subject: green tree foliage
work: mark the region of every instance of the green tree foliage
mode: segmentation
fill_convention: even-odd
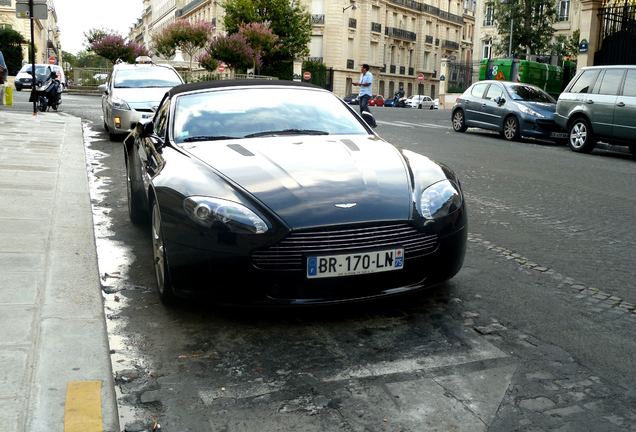
[[[227,0],[224,4],[225,11],[224,24],[228,34],[238,33],[242,24],[257,23],[266,24],[279,39],[276,49],[264,56],[263,61],[265,65],[280,61],[289,61],[306,56],[308,52],[308,47],[311,37],[311,27],[310,14],[299,1],[292,2],[288,0]]]
[[[21,34],[13,29],[6,28],[4,29],[0,29],[0,50],[2,52],[10,75],[16,75],[23,63],[23,54],[21,45],[27,43],[27,42]]]
[[[551,0],[505,0],[505,2],[494,1],[495,11],[494,16],[497,23],[497,28],[500,39],[496,45],[496,49],[499,54],[508,55],[511,21],[512,19],[512,52],[524,57],[533,54],[541,55],[549,53],[553,36],[555,31],[553,25],[556,20],[556,13],[555,2]]]
[[[205,48],[209,41],[214,27],[210,24],[203,21],[192,23],[184,19],[180,19],[170,24],[163,30],[154,34],[152,40],[154,50],[161,55],[166,58],[174,56],[177,48],[188,55],[190,59],[189,69],[192,70],[192,64],[197,54]]]
[[[576,29],[569,38],[564,35],[560,35],[556,36],[554,41],[552,45],[552,53],[558,56],[563,58],[568,57],[572,59],[576,58],[579,48],[580,30]]]
[[[120,60],[130,63],[134,62],[136,57],[144,55],[148,55],[147,49],[134,41],[128,41],[121,35],[114,33],[109,33],[104,30],[89,30],[85,35],[89,48],[87,49],[98,55],[107,59],[113,64]]]

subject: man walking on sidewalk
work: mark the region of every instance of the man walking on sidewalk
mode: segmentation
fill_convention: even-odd
[[[369,65],[365,63],[361,67],[361,74],[359,82],[353,83],[352,84],[360,87],[359,96],[360,113],[370,126],[374,128],[377,126],[375,120],[368,107],[369,100],[372,95],[372,88],[373,76],[371,72],[369,72]]]

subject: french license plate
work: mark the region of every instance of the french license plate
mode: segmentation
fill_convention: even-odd
[[[369,252],[321,256],[307,256],[307,278],[325,278],[365,274],[399,270],[403,268],[404,264],[404,248]]]
[[[551,132],[550,135],[551,138],[567,138],[567,136],[568,136],[566,132]]]

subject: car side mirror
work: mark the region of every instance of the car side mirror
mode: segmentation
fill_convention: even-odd
[[[98,87],[98,89],[102,92],[106,94],[108,94],[107,84],[100,84]]]

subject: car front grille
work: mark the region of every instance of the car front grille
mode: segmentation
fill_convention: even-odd
[[[264,270],[293,271],[304,271],[305,257],[309,255],[339,254],[349,253],[357,251],[368,251],[404,247],[406,259],[418,257],[434,251],[438,244],[438,235],[424,235],[408,224],[385,224],[378,225],[345,228],[337,227],[332,229],[306,230],[292,232],[276,244],[264,249],[254,251],[251,256],[252,262],[255,267]]]

